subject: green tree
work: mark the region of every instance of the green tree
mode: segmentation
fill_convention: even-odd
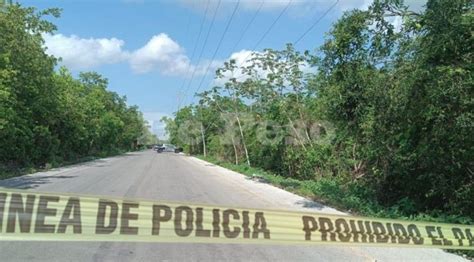
[[[233,60],[228,61],[216,72],[216,76],[223,84],[201,93],[199,103],[179,110],[174,119],[167,119],[171,139],[176,140],[177,131],[185,121],[198,121],[204,128],[195,132],[196,140],[205,142],[209,155],[238,164],[243,157],[247,163],[282,175],[304,180],[330,178],[339,183],[341,191],[357,188],[357,198],[388,207],[403,215],[411,215],[418,212],[445,213],[473,217],[474,188],[473,89],[472,37],[473,3],[467,0],[430,0],[423,11],[415,13],[398,0],[376,0],[365,10],[353,10],[345,13],[332,27],[323,45],[314,53],[299,53],[290,44],[283,50],[266,49],[262,52],[253,54],[250,62],[241,67]],[[404,21],[399,27],[395,27],[394,18]],[[189,152],[201,154],[203,146]]]
[[[43,34],[53,33],[55,26],[43,17],[47,15],[59,16],[59,9],[48,9],[44,11],[37,11],[33,8],[24,8],[17,3],[0,9],[0,149],[1,167],[20,167],[73,160],[90,155],[106,155],[134,149],[140,137],[148,135],[144,119],[137,107],[128,107],[125,98],[107,90],[108,80],[95,72],[80,73],[79,79],[75,79],[66,68],[55,69],[57,59],[45,53]]]

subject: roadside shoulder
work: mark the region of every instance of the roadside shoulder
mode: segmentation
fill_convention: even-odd
[[[272,199],[273,205],[278,208],[289,208],[301,211],[311,211],[330,214],[338,214],[347,215],[349,214],[336,209],[314,201],[289,191],[275,185],[257,175],[253,176],[241,173],[194,156],[189,156],[189,158],[203,166],[212,167],[218,174],[222,174],[224,178],[232,179],[236,182],[238,182],[250,190],[259,195],[259,197],[267,199]]]

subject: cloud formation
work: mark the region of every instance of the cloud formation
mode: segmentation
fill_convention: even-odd
[[[252,64],[251,60],[257,56],[255,55],[260,55],[264,53],[258,51],[246,50],[245,49],[231,54],[227,60],[235,60],[237,67],[246,67]],[[234,78],[238,81],[242,82],[251,77],[246,74],[243,74],[240,69],[238,69],[232,73],[230,72],[224,72],[221,78],[215,78],[211,85],[222,85],[226,83],[229,79]],[[299,66],[300,69],[304,74],[309,73],[314,73],[316,69],[305,62],[302,62]],[[256,72],[259,77],[264,78],[270,73],[269,71],[259,67],[260,68],[256,68]]]
[[[161,34],[153,36],[145,45],[131,54],[129,62],[133,71],[139,73],[146,73],[151,71],[157,69],[164,74],[171,75],[183,75],[194,69],[191,65],[189,59],[185,54],[183,48],[180,47],[179,44],[172,40],[168,35],[161,33]]]
[[[128,59],[128,53],[122,49],[124,41],[114,38],[81,38],[75,35],[67,36],[60,34],[51,35],[49,34],[44,35],[45,44],[47,48],[46,52],[51,55],[62,58],[62,64],[74,69],[83,69],[95,67],[104,64],[114,64]]]
[[[60,63],[72,69],[79,70],[94,68],[106,64],[114,64],[122,62],[128,62],[133,72],[140,74],[157,71],[165,75],[178,76],[187,76],[195,70],[195,76],[203,75],[210,61],[202,61],[197,65],[192,65],[190,60],[181,46],[166,34],[162,33],[152,37],[145,45],[138,49],[133,51],[128,51],[123,49],[125,41],[115,38],[81,38],[75,35],[67,36],[60,34],[44,35],[46,51],[49,54],[62,59]],[[212,63],[211,70],[216,63]]]
[[[240,51],[232,53],[228,59],[226,60],[235,60],[237,66],[242,67],[250,66],[251,64],[251,59],[255,57],[255,54],[260,53],[262,52],[254,52],[250,50],[245,50],[245,49]],[[250,77],[242,73],[240,69],[237,69],[233,74],[230,72],[224,72],[222,78],[218,78],[214,80],[213,84],[216,85],[222,85],[226,82],[231,78],[235,78],[239,81],[245,81],[245,80]],[[262,73],[264,72],[260,72],[258,73]]]
[[[141,74],[157,71],[165,75],[189,77],[194,71],[194,76],[202,76],[209,67],[209,72],[213,72],[223,61],[214,61],[204,60],[194,66],[183,48],[175,41],[165,33],[161,33],[152,37],[144,46],[135,50],[124,50],[125,41],[115,38],[84,38],[74,35],[67,36],[62,34],[44,35],[46,52],[51,55],[62,58],[61,64],[77,70],[91,69],[102,65],[128,62],[134,73]],[[263,5],[261,0],[241,0],[242,8],[248,10],[258,9],[262,3],[262,10],[281,9],[289,3],[293,6],[302,7],[309,4],[316,5],[317,9],[323,10],[334,2],[323,0],[284,0],[264,0]],[[374,0],[340,0],[337,9],[346,10],[356,8],[366,9]],[[410,10],[420,11],[426,1],[412,0],[407,0],[406,4],[410,6]],[[242,50],[229,56],[238,61],[249,55],[250,50]],[[193,8],[203,8],[204,4],[199,4],[195,1],[181,0],[184,5],[188,5]],[[402,21],[400,17],[393,17],[391,22],[399,29]],[[224,4],[236,4],[230,0],[222,0]],[[210,0],[210,4],[217,4],[216,0]]]

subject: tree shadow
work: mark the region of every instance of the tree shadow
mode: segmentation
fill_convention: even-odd
[[[2,180],[0,180],[0,187],[10,188],[25,189],[31,189],[36,188],[44,184],[54,183],[55,180],[62,179],[67,179],[76,177],[76,175],[61,175],[61,173],[65,172],[74,168],[89,167],[108,167],[114,164],[114,161],[110,161],[110,159],[123,158],[136,157],[141,155],[140,152],[129,152],[124,154],[105,158],[86,160],[68,164],[67,163],[63,166],[58,167],[47,170],[44,169],[32,174],[22,174]],[[71,174],[76,172],[72,170]],[[47,172],[51,174],[47,174]]]
[[[76,177],[71,175],[50,175],[46,176],[38,175],[26,175],[24,176],[16,177],[1,181],[0,182],[0,187],[20,189],[31,189],[39,187],[41,185],[51,183],[56,179],[68,179]]]
[[[290,188],[299,186],[300,181],[282,181],[280,185],[277,185],[272,183],[264,178],[260,176],[255,175],[253,176],[246,176],[245,179],[250,180],[261,183],[268,184],[286,191]],[[301,200],[294,202],[294,204],[302,207],[305,208],[313,210],[321,210],[327,207],[322,204],[308,199],[303,199],[305,200]]]
[[[305,208],[319,210],[321,210],[325,208],[325,206],[321,204],[320,203],[305,199],[305,200],[296,201],[295,204],[301,206]]]
[[[131,152],[120,155],[107,157],[108,158],[102,158],[83,161],[80,161],[76,163],[68,164],[65,165],[60,167],[55,168],[49,171],[59,171],[70,168],[75,167],[85,166],[90,167],[106,167],[111,165],[110,160],[111,159],[122,158],[126,158],[139,156],[141,155],[137,152]]]
[[[270,184],[270,185],[278,187],[278,186],[275,185],[271,183],[266,179],[263,177],[254,175],[252,176],[245,176],[245,179],[250,180],[257,182],[266,184]]]

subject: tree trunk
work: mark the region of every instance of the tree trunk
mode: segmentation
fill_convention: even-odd
[[[297,94],[296,97],[298,107],[298,111],[301,121],[303,121],[306,125],[305,117],[303,115],[301,108],[301,106],[298,106],[302,104],[301,102],[300,104],[299,94]],[[306,137],[309,143],[311,144],[311,139],[309,134],[308,131],[307,127],[305,125],[305,129],[304,127]]]
[[[204,128],[201,122],[201,133],[202,139],[203,149],[203,153],[205,157],[207,156],[206,147],[205,136],[204,132]]]
[[[235,164],[237,165],[239,164],[238,159],[238,154],[234,138],[232,137],[231,136],[233,148],[234,150],[235,160]]]
[[[236,117],[239,127],[240,134],[241,136],[242,142],[244,149],[244,151],[245,153],[248,166],[251,166],[250,163],[248,152],[244,137],[242,127],[240,121],[240,120],[237,114],[236,113]]]
[[[294,126],[294,124],[290,117],[287,117],[287,118],[289,121],[292,128],[295,133],[296,137],[297,140],[305,151],[306,151],[306,147],[305,147],[304,143],[300,137],[298,131]]]

